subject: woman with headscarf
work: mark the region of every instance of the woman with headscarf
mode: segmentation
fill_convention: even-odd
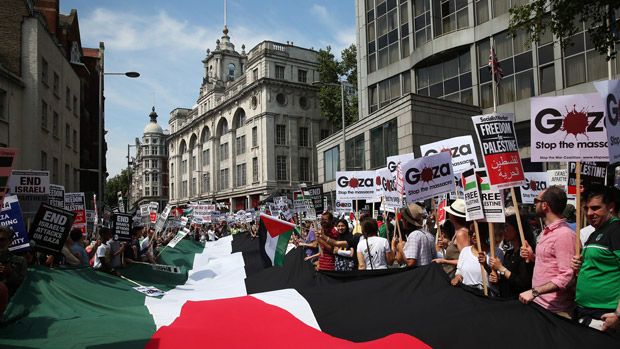
[[[461,199],[457,199],[450,205],[445,208],[449,220],[454,229],[454,234],[446,249],[444,258],[438,258],[432,261],[441,264],[444,270],[450,278],[454,277],[460,253],[463,249],[471,244],[470,237],[470,231],[467,225],[465,211],[465,202]]]
[[[339,219],[336,225],[336,229],[339,233],[338,240],[339,243],[335,245],[333,251],[335,258],[335,271],[351,271],[355,269],[355,248],[356,240],[349,230],[348,223],[345,219]],[[346,245],[342,245],[343,241]]]

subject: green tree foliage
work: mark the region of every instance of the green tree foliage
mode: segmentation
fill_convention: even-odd
[[[585,22],[592,42],[597,51],[611,58],[615,57],[616,53],[614,46],[614,32],[618,31],[614,13],[620,6],[620,0],[532,0],[530,3],[510,8],[510,33],[514,35],[521,30],[525,30],[532,42],[537,42],[543,33],[550,31],[557,37],[561,38],[560,43],[563,47],[571,45],[571,41],[566,39],[570,37],[581,30],[581,22]],[[611,54],[608,56],[608,50],[612,46]]]
[[[107,206],[112,207],[118,206],[118,198],[117,194],[119,190],[123,193],[123,197],[127,196],[129,185],[129,173],[127,169],[123,169],[121,173],[107,180],[105,190],[105,198],[104,202]]]
[[[353,44],[341,52],[342,61],[337,61],[329,46],[324,49],[319,50],[318,57],[318,69],[320,76],[319,98],[322,117],[326,118],[335,129],[340,129],[342,125],[341,113],[342,113],[340,78],[344,78],[348,83],[352,85],[353,89],[357,90],[357,53],[356,46]],[[345,95],[345,118],[347,125],[358,119],[358,107],[357,96],[352,97]]]

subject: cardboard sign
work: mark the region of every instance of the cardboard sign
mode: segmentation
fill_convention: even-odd
[[[470,168],[476,168],[478,165],[473,138],[470,136],[461,136],[419,146],[423,157],[436,154],[440,152],[447,152],[451,154],[453,171],[458,174]]]
[[[521,198],[521,202],[525,204],[534,204],[534,200],[539,194],[539,193],[548,188],[548,172],[525,172],[525,183],[520,188]]]
[[[8,184],[11,176],[13,164],[17,151],[17,149],[11,148],[0,148],[0,204],[10,188]]]
[[[159,216],[156,223],[155,224],[155,232],[158,233],[162,231],[166,221],[168,218],[171,212],[171,207],[170,205],[166,205],[162,212]]]
[[[593,82],[598,91],[603,105],[606,133],[607,137],[609,162],[612,164],[620,161],[620,124],[619,119],[620,113],[619,109],[620,97],[620,80],[607,80],[605,81]]]
[[[182,269],[176,266],[157,264],[151,264],[152,269],[157,271],[168,272],[166,273],[183,274]]]
[[[323,197],[323,190],[322,185],[316,185],[314,186],[308,186],[305,190],[310,194],[312,202],[315,212],[320,213],[324,212],[325,210],[324,202]]]
[[[434,155],[412,160],[402,165],[402,171],[404,175],[404,188],[406,197],[408,202],[413,203],[437,196],[454,190],[454,185],[451,156],[447,152],[442,152]]]
[[[414,153],[406,153],[408,154],[404,154],[392,156],[387,157],[387,168],[393,173],[395,172],[399,163],[403,164],[411,160],[415,159],[415,157]]]
[[[17,196],[12,195],[8,196],[5,196],[0,213],[0,226],[8,227],[9,229],[13,231],[13,236],[11,244],[9,246],[9,251],[14,252],[28,251],[30,248],[28,234],[26,230],[19,203]]]
[[[160,297],[164,295],[166,293],[153,286],[138,286],[133,288],[135,289],[135,290],[146,295],[146,296],[153,297]]]
[[[65,190],[64,186],[59,185],[55,184],[50,184],[49,188],[49,192],[48,201],[51,206],[59,207],[60,208],[64,208],[64,202]]]
[[[374,180],[375,178],[375,171],[336,171],[336,196],[337,200],[370,200],[374,198],[375,192]]]
[[[9,182],[9,188],[11,193],[17,195],[27,194],[28,195],[48,195],[50,182],[49,179],[49,171],[29,171],[13,170]]]
[[[478,183],[480,184],[480,188],[485,219],[484,217],[483,222],[498,223],[505,223],[505,210],[501,191],[491,186],[486,169],[476,169],[475,171],[478,178]]]
[[[497,189],[508,188],[521,185],[524,180],[524,172],[518,150],[518,145],[513,122],[514,118],[512,114],[504,113],[491,114],[475,116],[472,119],[478,138],[485,165],[489,172],[489,178],[491,185],[496,186]]]
[[[144,204],[140,205],[140,216],[143,217],[148,217],[150,212],[150,208],[149,204]]]
[[[581,186],[584,188],[596,183],[601,185],[605,183],[607,164],[606,162],[601,162],[597,163],[593,162],[583,162],[581,165]],[[568,177],[567,194],[572,195],[576,195],[576,163],[570,162],[568,165]]]
[[[402,207],[402,197],[396,186],[396,180],[394,174],[387,167],[377,170],[376,173],[377,193],[381,193],[380,195],[384,197],[384,209],[393,212],[401,207]]]
[[[65,193],[65,204],[64,209],[75,213],[75,218],[73,222],[73,227],[81,229],[83,233],[86,233],[86,213],[85,196],[83,192],[77,193]]]
[[[114,240],[123,241],[131,241],[132,221],[132,217],[130,214],[118,213],[113,216],[113,228],[112,228],[114,235]]]
[[[183,224],[183,228],[177,232],[177,233],[173,239],[167,244],[168,247],[173,248],[188,234],[189,234],[189,229],[185,228]]]
[[[60,253],[64,243],[67,238],[73,224],[75,213],[70,211],[48,205],[49,204],[42,203],[36,215],[30,231],[31,238],[35,243],[35,249],[45,253]]]
[[[566,169],[558,169],[556,170],[549,170],[547,171],[548,177],[548,186],[557,186],[567,191],[566,189],[568,181],[568,170]]]
[[[604,108],[602,101],[598,93],[588,94],[570,95],[550,97],[535,97],[531,99],[531,138],[532,142],[531,157],[531,162],[608,161],[609,157]]]
[[[446,213],[445,208],[447,205],[447,200],[444,195],[444,197],[440,202],[437,208],[437,222],[441,225],[445,224],[446,218]]]
[[[485,219],[479,179],[479,178],[472,167],[462,173],[462,179],[464,190],[464,199],[466,207],[466,220],[468,221]]]
[[[341,214],[347,214],[354,211],[353,205],[353,201],[351,200],[336,200],[335,205],[335,212]]]

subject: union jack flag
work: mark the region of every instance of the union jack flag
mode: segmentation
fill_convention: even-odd
[[[491,48],[490,51],[488,65],[490,73],[494,76],[494,80],[498,85],[503,76],[503,71],[497,59],[494,48]]]

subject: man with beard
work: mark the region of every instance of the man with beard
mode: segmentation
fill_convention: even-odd
[[[540,235],[535,254],[526,240],[521,248],[521,257],[530,262],[535,262],[532,280],[533,289],[520,293],[519,299],[524,305],[533,301],[544,308],[555,313],[568,317],[573,309],[573,295],[568,286],[575,274],[571,266],[571,260],[574,253],[575,239],[575,233],[561,216],[567,204],[567,198],[564,190],[556,186],[552,186],[539,194],[534,200],[537,216],[543,218],[546,226]]]
[[[572,266],[578,275],[576,289],[576,304],[574,319],[580,323],[598,328],[603,331],[613,331],[619,327],[620,321],[620,220],[613,214],[616,210],[613,194],[611,188],[596,185],[589,190],[586,196],[585,209],[589,224],[594,228],[594,232],[590,235],[584,246],[582,255],[573,257]]]

